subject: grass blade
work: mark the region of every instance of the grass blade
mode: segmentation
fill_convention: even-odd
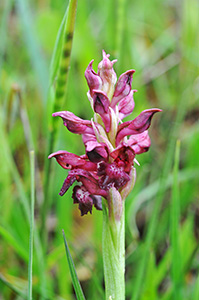
[[[30,217],[31,215],[30,224],[30,236],[29,251],[29,255],[28,274],[28,300],[32,300],[32,272],[33,254],[33,244],[34,226],[34,212],[35,194],[35,158],[34,151],[30,151],[30,162],[31,180],[31,208]]]
[[[2,148],[4,155],[5,162],[12,176],[17,188],[19,194],[19,198],[23,209],[24,211],[25,218],[27,219],[27,223],[30,224],[31,216],[30,211],[29,200],[25,192],[22,180],[14,160],[12,154],[8,141],[6,133],[3,125],[4,125],[2,121],[3,120],[2,113],[0,115],[0,138],[2,142]],[[43,254],[43,249],[38,232],[37,227],[35,227],[35,241],[34,239],[37,258],[40,266],[39,273],[40,280],[41,286],[41,293],[45,299],[46,284],[45,271],[44,265],[45,267],[45,258]]]
[[[198,300],[199,298],[199,275],[198,273],[198,277],[197,277],[194,289],[193,296],[193,300]]]
[[[75,268],[74,263],[71,256],[67,243],[65,235],[64,230],[62,231],[63,235],[64,241],[66,253],[67,260],[69,265],[70,272],[73,284],[76,295],[78,300],[85,300],[85,299],[81,286],[79,282]]]
[[[8,22],[10,13],[12,6],[12,1],[6,1],[5,3],[5,7],[3,13],[1,17],[0,28],[1,43],[0,44],[0,77],[1,75],[2,68],[4,57],[4,55],[6,47],[7,40],[8,34]]]
[[[181,263],[181,259],[179,241],[179,226],[180,208],[179,197],[178,176],[179,161],[180,153],[180,143],[179,139],[176,143],[175,159],[174,163],[173,178],[173,185],[172,194],[170,215],[170,221],[171,237],[170,235],[171,243],[172,258],[171,271],[171,276],[173,283],[173,299],[180,299],[182,298],[181,289],[181,285],[182,281],[181,276],[182,268]]]
[[[2,282],[4,284],[16,294],[22,298],[20,299],[24,299],[25,300],[27,296],[21,291],[16,287],[9,282],[8,281],[1,273],[0,276],[0,282]]]
[[[48,97],[49,104],[52,110],[50,114],[55,111],[59,111],[62,107],[67,84],[67,77],[70,64],[70,60],[72,47],[72,43],[74,30],[76,13],[77,5],[77,0],[70,0],[68,8],[68,12],[65,13],[58,35],[53,54],[51,65],[51,72],[50,76],[51,80],[57,75],[57,81],[56,85],[55,92],[52,92],[52,88],[50,85],[49,92],[49,99]],[[49,203],[49,186],[51,166],[51,160],[46,159],[45,163],[45,167],[44,190],[45,200],[42,209],[42,231],[41,233],[45,245],[45,226],[46,214],[48,209]],[[59,122],[58,118],[54,118],[50,117],[48,125],[48,140],[46,157],[53,152],[54,145],[55,143],[58,130],[58,126]],[[58,58],[59,60],[59,67],[57,68]]]
[[[61,55],[61,53],[63,38],[65,25],[68,13],[68,8],[67,8],[64,16],[59,29],[58,32],[52,56],[50,66],[50,86],[52,85],[56,77],[58,71],[59,63]]]
[[[13,247],[17,254],[27,262],[28,262],[28,252],[23,247],[20,243],[8,229],[9,228],[4,228],[4,227],[0,225],[0,237],[6,241],[7,243]]]
[[[72,44],[74,32],[75,21],[77,6],[77,0],[70,0],[68,8],[68,10],[67,19],[64,15],[65,21],[65,25],[62,42],[61,56],[60,57],[59,66],[57,76],[57,80],[55,92],[55,95],[54,110],[57,111],[62,108],[63,102],[63,98],[66,90],[68,73],[70,64],[70,60],[72,47]]]

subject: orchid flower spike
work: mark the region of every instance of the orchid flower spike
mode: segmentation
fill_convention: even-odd
[[[81,215],[92,213],[93,204],[98,211],[102,209],[101,196],[106,199],[109,210],[117,211],[117,218],[121,218],[117,208],[113,208],[109,202],[112,194],[117,193],[123,201],[123,195],[127,196],[132,189],[135,181],[135,169],[134,164],[136,160],[135,156],[148,151],[150,144],[150,140],[148,132],[154,114],[162,111],[157,108],[148,109],[143,111],[133,120],[122,123],[121,120],[132,113],[135,105],[133,96],[136,91],[131,89],[133,77],[135,70],[131,69],[122,74],[117,81],[117,77],[113,67],[116,60],[111,61],[108,54],[103,51],[103,60],[99,63],[97,73],[92,68],[93,59],[89,64],[85,72],[85,76],[89,89],[88,95],[94,114],[94,120],[83,120],[72,113],[67,111],[56,112],[52,115],[61,117],[66,128],[73,133],[82,135],[82,139],[85,146],[85,153],[81,156],[65,151],[60,151],[50,154],[49,158],[54,157],[61,166],[69,171],[61,189],[60,194],[62,197],[75,182],[72,196],[75,203],[79,204]]]

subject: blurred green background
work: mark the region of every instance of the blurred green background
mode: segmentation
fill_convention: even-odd
[[[132,68],[136,70],[131,88],[139,90],[135,95],[135,109],[129,120],[135,117],[144,109],[156,107],[163,109],[162,113],[155,116],[149,131],[152,142],[149,152],[137,157],[140,164],[137,168],[137,180],[134,189],[126,201],[126,299],[136,300],[199,299],[199,201],[199,20],[199,0],[165,1],[156,0],[146,1],[115,0],[99,1],[85,0],[78,3],[74,36],[69,74],[63,108],[72,112],[84,119],[91,119],[92,111],[86,94],[88,89],[84,76],[84,72],[89,62],[94,58],[94,70],[102,58],[102,49],[109,53],[111,59],[119,59],[115,66],[118,77],[123,72]],[[75,299],[65,253],[62,232],[64,228],[78,276],[87,299],[104,299],[104,290],[101,245],[102,213],[94,209],[93,214],[81,217],[78,208],[72,202],[70,189],[62,199],[58,194],[67,173],[53,160],[50,174],[45,174],[45,164],[47,159],[48,125],[51,114],[47,100],[49,81],[49,67],[58,31],[69,1],[59,0],[1,0],[0,5],[0,137],[1,144],[0,159],[1,170],[0,175],[0,299],[27,299],[30,222],[30,166],[29,151],[34,149],[36,164],[35,172],[36,178],[35,226],[33,269],[33,299]],[[79,154],[85,153],[81,137],[68,132],[59,119],[59,134],[54,147],[55,151],[62,149]],[[49,176],[48,199],[43,196],[44,178]],[[45,224],[41,223],[44,201],[46,204]],[[179,163],[175,152],[177,139],[181,141],[176,151],[180,151]]]

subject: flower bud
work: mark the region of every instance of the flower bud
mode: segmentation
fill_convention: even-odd
[[[103,52],[103,60],[99,63],[98,68],[98,75],[101,77],[103,85],[102,84],[102,89],[107,95],[111,100],[114,90],[114,88],[117,78],[116,74],[113,68],[113,65],[117,60],[110,61],[109,58],[110,55],[105,53],[104,49]]]

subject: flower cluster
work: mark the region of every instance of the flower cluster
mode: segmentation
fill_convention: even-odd
[[[136,90],[131,90],[132,77],[135,70],[129,70],[122,74],[117,81],[117,77],[113,67],[116,60],[110,61],[109,56],[103,50],[103,59],[99,64],[97,73],[92,69],[93,59],[89,64],[85,72],[85,76],[88,84],[89,90],[87,94],[94,112],[94,119],[88,120],[84,120],[67,111],[55,112],[53,116],[60,116],[63,120],[64,124],[70,132],[82,135],[82,139],[85,146],[85,150],[86,154],[80,156],[64,151],[59,151],[51,154],[49,158],[55,157],[58,163],[65,169],[70,170],[67,177],[64,182],[59,194],[64,195],[71,185],[76,181],[80,183],[74,187],[72,196],[75,203],[78,203],[82,215],[92,212],[93,204],[99,211],[102,207],[101,196],[109,201],[110,193],[114,190],[122,194],[126,188],[125,196],[129,193],[132,186],[130,183],[135,175],[134,169],[135,155],[148,151],[150,144],[150,140],[147,129],[149,128],[153,115],[161,110],[156,108],[145,110],[140,113],[134,120],[122,123],[122,119],[132,113],[134,106],[134,101],[133,96]]]

